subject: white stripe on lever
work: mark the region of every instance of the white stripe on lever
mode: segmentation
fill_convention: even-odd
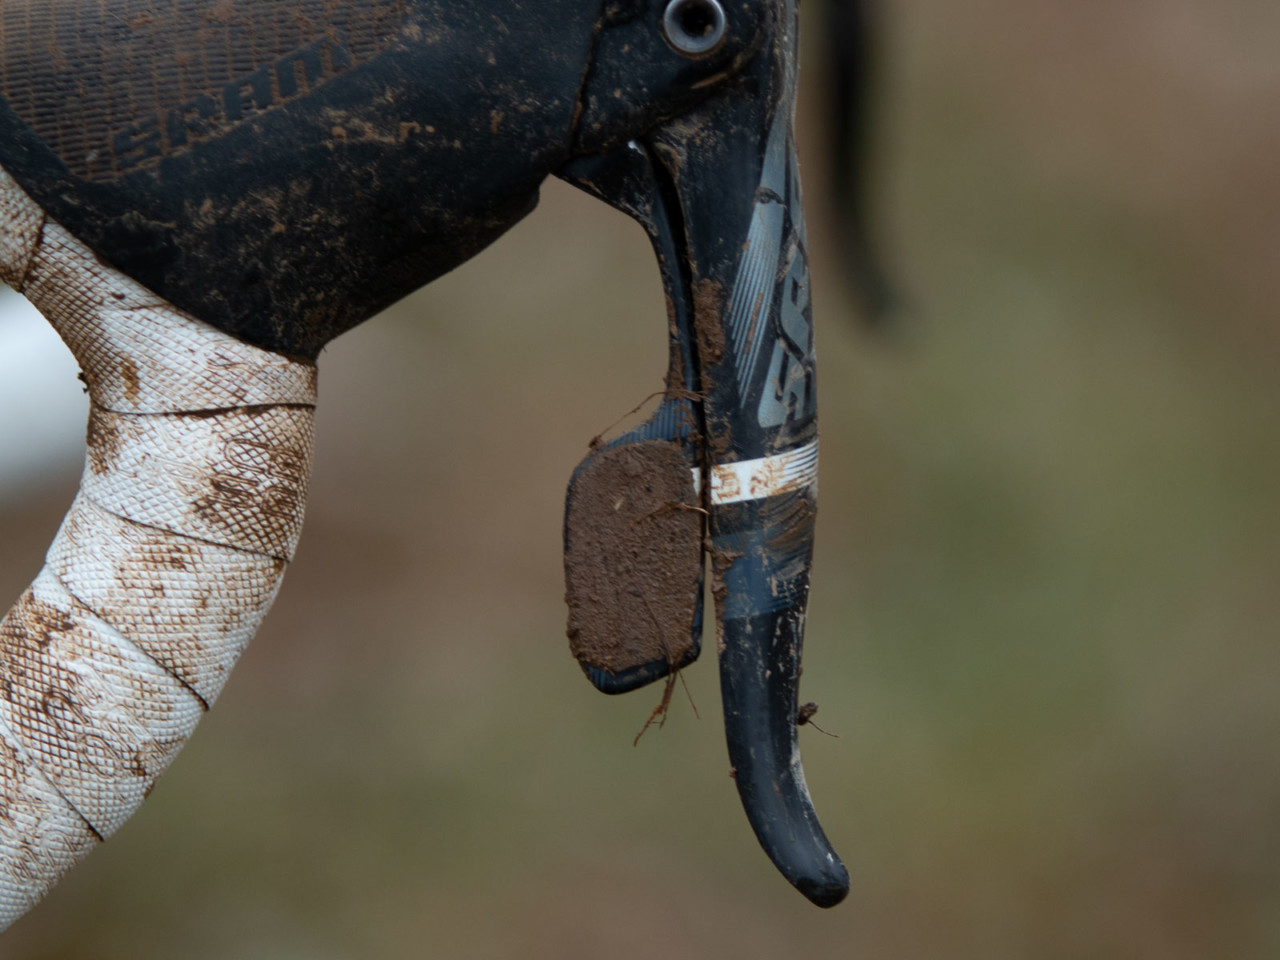
[[[803,446],[763,458],[713,465],[711,469],[711,504],[721,505],[765,498],[791,492],[804,487],[813,487],[817,484],[818,443],[816,439]],[[698,470],[694,470],[695,490],[701,491],[701,477]]]

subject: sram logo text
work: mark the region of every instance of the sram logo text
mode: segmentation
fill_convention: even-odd
[[[110,139],[110,150],[119,173],[157,164],[162,158],[177,155],[202,142],[224,135],[244,121],[313,91],[329,79],[350,69],[355,64],[345,45],[337,39],[326,37],[289,53],[272,63],[225,84],[219,89],[199,96],[170,110],[143,118],[116,132]]]

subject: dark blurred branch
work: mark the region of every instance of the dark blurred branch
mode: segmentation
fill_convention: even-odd
[[[834,200],[837,213],[838,236],[847,270],[843,273],[864,320],[873,327],[883,327],[891,323],[898,300],[881,261],[871,222],[872,189],[870,163],[875,110],[874,101],[879,49],[878,14],[869,0],[829,0],[826,8],[829,19],[825,33],[828,78]]]

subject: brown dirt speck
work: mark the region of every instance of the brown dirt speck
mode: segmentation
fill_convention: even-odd
[[[124,384],[126,398],[131,403],[136,403],[140,393],[140,387],[137,364],[130,358],[125,358],[120,365],[120,374]]]
[[[209,21],[222,24],[227,24],[231,22],[235,19],[236,15],[235,5],[233,0],[220,0],[209,9],[206,17]]]
[[[807,724],[825,735],[835,738],[839,738],[838,735],[830,733],[821,727],[812,719],[818,710],[818,704],[815,702],[806,702],[798,708],[797,714],[795,722],[797,727],[806,725]]]
[[[23,629],[26,635],[35,646],[42,648],[47,647],[55,636],[71,631],[76,624],[68,612],[36,598],[33,592],[29,590],[24,596],[20,604],[21,616],[14,618],[14,623]]]
[[[111,471],[122,451],[123,440],[117,415],[98,407],[95,403],[91,409],[86,435],[87,461],[90,470],[97,475],[103,475]]]

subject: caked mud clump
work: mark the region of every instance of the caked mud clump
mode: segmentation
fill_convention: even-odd
[[[614,673],[655,662],[677,665],[692,645],[691,631],[696,611],[702,565],[702,519],[689,462],[675,443],[649,441],[598,452],[587,459],[570,488],[566,516],[566,600],[569,607],[568,634],[573,655],[582,663]]]
[[[725,310],[725,300],[723,286],[714,280],[703,279],[698,282],[694,294],[695,320],[695,332],[698,343],[699,355],[704,365],[714,365],[720,361],[726,349],[726,340],[722,320]]]

